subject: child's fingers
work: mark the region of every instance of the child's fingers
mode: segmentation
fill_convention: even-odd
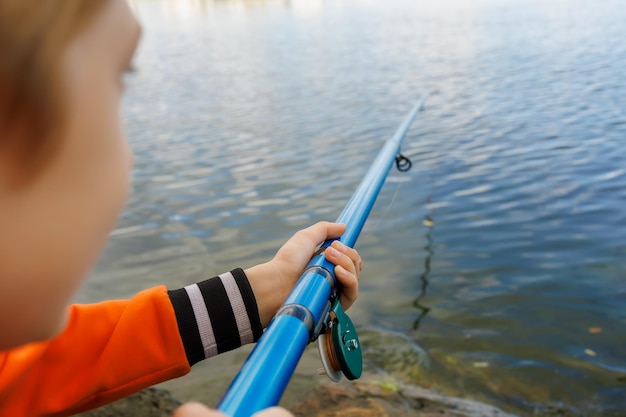
[[[328,239],[338,237],[345,231],[346,225],[341,223],[334,223],[322,221],[299,231],[292,238],[300,244],[307,245],[313,249],[318,245]]]
[[[309,227],[300,230],[293,235],[278,251],[274,259],[283,265],[281,271],[291,277],[293,274],[293,283],[298,278],[309,261],[321,243],[330,238],[335,238],[340,236],[346,229],[346,225],[341,223],[319,222]]]
[[[342,287],[340,295],[340,300],[342,307],[346,310],[355,302],[358,296],[358,279],[356,274],[348,271],[344,268],[339,265],[335,267],[335,273],[338,279],[341,283]]]
[[[358,279],[363,266],[363,263],[358,251],[345,245],[339,241],[334,241],[331,246],[346,255],[354,265],[354,271]],[[341,265],[345,267],[345,265]]]
[[[345,310],[354,303],[358,295],[358,279],[362,265],[362,261],[357,251],[344,245],[336,240],[326,251],[325,254],[328,260],[336,265],[335,269],[335,273],[342,286],[340,301]]]

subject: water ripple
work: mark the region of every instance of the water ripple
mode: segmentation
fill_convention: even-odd
[[[359,301],[351,310],[360,323],[383,321],[388,329],[410,334],[419,320],[419,340],[442,365],[432,377],[494,398],[529,414],[537,403],[567,404],[584,412],[586,398],[594,398],[608,410],[626,408],[615,373],[623,372],[626,325],[625,309],[626,147],[626,85],[622,76],[626,63],[626,3],[618,0],[546,2],[536,0],[415,2],[408,0],[349,2],[313,2],[308,13],[281,3],[260,3],[253,8],[235,7],[229,2],[200,2],[206,8],[181,15],[168,13],[161,2],[134,1],[145,29],[135,72],[129,76],[124,115],[135,156],[134,192],[99,265],[83,294],[85,298],[129,296],[151,284],[185,285],[205,275],[266,261],[289,235],[315,221],[335,219],[385,139],[389,138],[419,94],[437,88],[408,134],[402,150],[415,164],[409,173],[392,171],[357,245],[366,262]],[[601,334],[589,333],[588,328],[604,328]]]

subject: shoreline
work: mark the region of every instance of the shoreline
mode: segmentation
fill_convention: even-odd
[[[372,329],[359,329],[364,350],[364,373],[360,379],[353,381],[343,380],[335,384],[325,377],[312,377],[320,366],[317,350],[315,346],[308,347],[279,404],[298,417],[336,417],[341,416],[378,417],[507,417],[522,416],[545,417],[581,417],[581,414],[562,408],[542,406],[528,412],[516,411],[505,411],[494,404],[475,399],[463,398],[421,386],[420,376],[430,360],[426,352],[418,345],[407,338]],[[211,407],[218,403],[225,390],[253,346],[247,346],[219,356],[219,361],[211,359],[195,366],[189,375],[148,388],[119,401],[78,415],[84,417],[162,417],[171,416],[178,405],[188,401],[199,401]]]

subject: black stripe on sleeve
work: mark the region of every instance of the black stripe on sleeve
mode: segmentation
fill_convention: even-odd
[[[203,296],[211,322],[217,346],[218,353],[222,353],[236,348],[241,346],[241,341],[235,317],[226,291],[220,278],[216,277],[211,279],[200,282],[197,284]]]
[[[239,290],[245,305],[246,310],[251,326],[253,332],[254,342],[257,342],[263,332],[263,328],[261,323],[256,300],[251,286],[244,271],[240,268],[238,268],[231,271]]]
[[[169,297],[174,309],[179,330],[189,365],[191,366],[200,361],[205,359],[204,349],[191,303],[185,288],[179,289],[168,291]]]

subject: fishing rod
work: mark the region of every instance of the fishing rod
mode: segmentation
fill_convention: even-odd
[[[411,161],[400,153],[400,146],[410,126],[423,105],[428,95],[424,95],[411,110],[393,136],[387,140],[336,221],[346,224],[346,230],[340,238],[330,239],[323,243],[308,265],[291,292],[259,340],[217,407],[221,411],[232,417],[248,417],[260,410],[277,405],[307,345],[317,339],[324,372],[336,383],[345,375],[350,380],[359,378],[362,371],[362,358],[359,340],[353,323],[343,310],[339,301],[339,291],[333,265],[325,257],[322,251],[337,239],[350,248],[354,246],[381,189],[394,160],[399,171],[407,171],[411,166]]]

